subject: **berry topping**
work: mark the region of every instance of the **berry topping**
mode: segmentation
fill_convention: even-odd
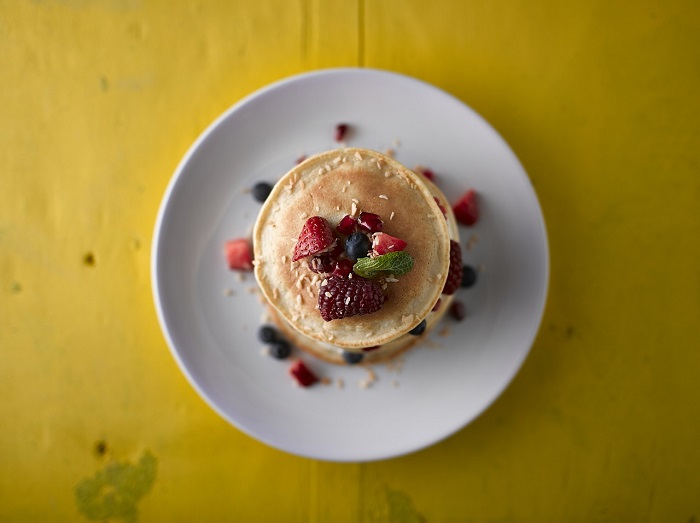
[[[304,364],[302,360],[297,360],[290,366],[289,371],[290,375],[295,379],[300,386],[304,387],[308,387],[319,381],[313,372]]]
[[[434,200],[440,209],[444,217],[447,213],[446,208],[445,208],[437,197],[434,197]]]
[[[460,244],[450,239],[450,261],[447,279],[444,287],[442,293],[450,295],[455,293],[454,292],[459,288],[462,281],[462,270],[461,249]]]
[[[258,337],[262,342],[267,344],[275,342],[278,338],[278,334],[275,328],[269,325],[264,325],[260,327],[258,333]]]
[[[347,259],[338,260],[335,264],[335,269],[331,272],[335,275],[343,277],[347,277],[353,270],[353,265],[354,265],[353,261]]]
[[[409,334],[416,336],[418,336],[424,333],[426,329],[427,323],[425,319],[423,319],[418,325],[411,330],[410,329]]]
[[[461,287],[468,288],[472,286],[476,283],[477,277],[477,273],[475,269],[468,265],[463,266],[463,276],[461,284]]]
[[[296,163],[297,165],[300,164],[307,159],[307,157],[306,155],[302,155],[296,159]]]
[[[462,301],[454,300],[450,308],[450,313],[454,319],[458,321],[462,321],[466,316],[465,306]]]
[[[435,175],[433,171],[432,170],[427,168],[423,168],[421,172],[422,175],[428,179],[432,181],[435,179]]]
[[[357,223],[355,219],[349,215],[345,215],[338,224],[336,228],[337,231],[344,235],[349,235],[355,232]]]
[[[379,349],[382,346],[380,345],[374,345],[376,346],[366,347],[361,350],[368,352]]]
[[[269,354],[276,359],[286,359],[291,353],[291,345],[285,340],[281,339],[276,341],[269,346]]]
[[[468,226],[474,225],[479,220],[479,211],[477,199],[477,194],[475,190],[469,189],[457,202],[453,207],[453,209],[456,219],[461,223]]]
[[[253,197],[259,202],[263,202],[266,200],[273,188],[271,184],[264,182],[259,182],[253,187],[252,192]]]
[[[253,261],[251,246],[247,238],[239,238],[225,242],[225,252],[229,267],[231,270],[251,271],[253,268],[252,260]]]
[[[351,234],[346,240],[345,245],[345,250],[348,256],[352,260],[356,260],[360,258],[366,257],[371,249],[371,241],[364,233],[359,232]]]
[[[405,241],[382,232],[379,232],[372,235],[372,246],[373,250],[376,255],[382,255],[389,252],[402,251],[406,248],[407,244]]]
[[[360,228],[366,231],[374,233],[383,230],[383,222],[379,215],[371,213],[365,212],[361,212],[358,219],[358,224]]]
[[[343,351],[343,360],[347,363],[352,365],[360,363],[364,357],[363,353],[358,352]]]
[[[385,300],[381,287],[377,283],[361,279],[350,279],[336,275],[330,275],[320,287],[318,302],[320,314],[325,321],[330,321],[334,319],[340,319],[356,315],[374,313],[380,309]]]
[[[396,252],[390,252],[386,254],[369,258],[359,258],[352,269],[355,273],[365,278],[374,278],[380,270],[397,276],[405,274],[412,270],[414,263],[412,256],[403,250]]]
[[[441,299],[439,298],[432,309],[431,308],[431,312],[435,312],[438,311],[441,305]]]
[[[306,221],[301,232],[294,250],[293,261],[312,255],[320,253],[330,248],[336,240],[335,236],[328,223],[324,218],[317,216],[313,216]]]
[[[335,262],[331,258],[330,254],[323,254],[321,255],[313,256],[309,261],[308,265],[310,270],[315,273],[327,273],[332,272],[335,266]]]
[[[342,142],[344,139],[348,131],[349,127],[348,125],[343,123],[344,124],[338,124],[335,129],[335,135],[334,137],[336,142]]]

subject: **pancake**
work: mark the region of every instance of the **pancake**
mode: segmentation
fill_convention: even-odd
[[[451,235],[447,222],[454,219],[443,195],[423,177],[414,173],[388,156],[366,149],[346,148],[326,152],[311,157],[295,167],[279,180],[261,208],[253,233],[255,275],[262,292],[280,321],[284,321],[301,336],[293,336],[299,346],[308,338],[310,346],[333,347],[336,351],[355,350],[378,345],[384,346],[405,335],[427,317],[441,295],[447,276],[449,265],[450,236],[456,236],[456,227]],[[325,276],[310,271],[307,258],[292,262],[294,248],[305,222],[312,216],[321,216],[334,228],[345,215],[358,216],[361,211],[378,214],[384,222],[383,232],[407,241],[406,251],[414,258],[414,268],[406,274],[380,281],[387,299],[379,311],[325,322],[317,309],[319,288]],[[448,221],[435,201],[434,195],[439,197],[448,212]]]

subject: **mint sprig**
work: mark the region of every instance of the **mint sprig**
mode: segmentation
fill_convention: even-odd
[[[413,267],[414,261],[411,255],[404,251],[397,251],[370,258],[359,258],[353,266],[353,271],[360,276],[370,279],[374,278],[380,272],[387,272],[398,276],[408,273]]]

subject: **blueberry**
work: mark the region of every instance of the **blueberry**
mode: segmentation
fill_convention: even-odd
[[[272,327],[268,325],[265,325],[259,328],[258,335],[260,341],[267,344],[275,342],[278,338],[278,334],[276,330]]]
[[[415,327],[411,330],[410,329],[409,334],[416,336],[423,334],[426,328],[427,324],[426,320],[424,319]]]
[[[355,261],[359,258],[367,257],[367,255],[371,248],[371,241],[366,235],[360,232],[356,232],[347,237],[345,245],[345,249],[348,256],[351,260]]]
[[[269,354],[276,359],[286,359],[290,355],[291,351],[291,347],[289,343],[285,340],[279,340],[269,345]]]
[[[352,365],[360,363],[363,359],[364,356],[363,353],[344,351],[343,354],[343,358],[345,362]]]
[[[259,182],[253,187],[252,192],[254,198],[259,202],[264,202],[267,198],[272,190],[272,186],[268,183],[264,182]]]
[[[476,283],[477,278],[477,274],[474,268],[468,265],[463,265],[463,275],[461,285],[462,288],[468,288],[472,286]]]

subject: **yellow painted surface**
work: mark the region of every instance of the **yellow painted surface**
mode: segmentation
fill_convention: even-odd
[[[20,0],[0,3],[0,521],[80,521],[114,515],[113,521],[356,521],[501,522],[512,521],[621,522],[627,521],[700,522],[700,241],[700,3],[693,1],[423,1],[417,0],[172,2],[137,0]],[[357,65],[384,68],[418,76],[451,92],[483,114],[515,149],[536,186],[549,228],[552,272],[548,305],[540,333],[525,366],[502,397],[474,423],[439,445],[406,457],[370,464],[332,464],[294,457],[269,448],[229,426],[204,404],[178,370],[159,331],[151,299],[149,262],[152,228],[162,193],[179,159],[207,124],[230,105],[257,88],[288,75],[321,67]],[[108,476],[125,482],[111,508],[84,501],[90,489],[110,491]]]

